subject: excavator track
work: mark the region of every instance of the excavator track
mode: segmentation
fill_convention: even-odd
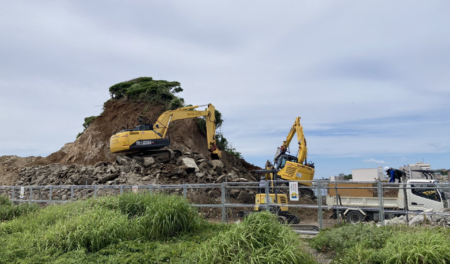
[[[131,158],[136,157],[140,157],[144,158],[146,157],[150,157],[154,158],[155,162],[160,163],[164,163],[168,162],[173,159],[176,159],[182,155],[182,152],[178,150],[165,149],[161,150],[162,149],[158,150],[145,150],[137,152],[125,153],[125,155]]]

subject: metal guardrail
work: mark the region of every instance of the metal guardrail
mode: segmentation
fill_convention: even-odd
[[[266,181],[263,186],[261,182],[229,182],[205,184],[148,185],[62,185],[40,186],[0,186],[0,195],[6,195],[15,203],[65,203],[81,199],[92,198],[97,198],[101,196],[117,195],[132,191],[153,193],[158,192],[168,192],[182,195],[190,201],[193,206],[210,214],[209,218],[220,218],[223,222],[227,222],[231,219],[236,220],[240,217],[237,208],[252,211],[255,206],[270,211],[275,205],[269,198],[270,193],[286,194],[289,198],[289,186],[279,186],[279,183],[289,185],[287,181]],[[342,214],[348,210],[355,209],[378,213],[378,222],[383,226],[387,214],[405,215],[416,214],[420,212],[403,208],[386,208],[384,206],[384,191],[398,190],[404,192],[431,188],[426,186],[408,186],[404,183],[397,184],[377,182],[351,182],[347,181],[331,182],[319,180],[317,181],[299,182],[298,190],[309,189],[313,190],[316,197],[313,203],[299,202],[292,202],[282,206],[294,210],[294,214],[302,214],[306,222],[315,222],[320,229],[332,223],[328,219],[330,212],[334,212],[337,218],[332,224],[343,222]],[[373,190],[374,199],[378,199],[378,206],[370,207],[361,207],[343,206],[339,204],[336,197],[336,204],[326,204],[324,199],[333,192],[352,190],[367,191]],[[255,204],[255,193],[263,193],[268,204]],[[426,212],[423,214],[450,217],[450,212]],[[340,183],[350,184],[365,183],[375,184],[371,186],[339,186]],[[441,184],[436,186],[442,190],[450,190],[450,184]],[[406,194],[404,203],[408,204]],[[210,213],[211,210],[218,210]],[[307,209],[307,213],[302,212]],[[302,185],[302,183],[310,186]]]

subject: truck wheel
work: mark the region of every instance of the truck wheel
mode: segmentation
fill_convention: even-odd
[[[365,217],[361,212],[357,211],[351,211],[347,213],[346,218],[347,222],[349,223],[356,224],[362,222],[364,222],[363,221]]]
[[[284,216],[278,215],[278,219],[279,223],[283,224],[287,224],[288,223],[288,219]]]

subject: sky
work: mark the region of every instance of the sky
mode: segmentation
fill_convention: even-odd
[[[277,147],[281,145],[294,121],[299,115],[308,143],[308,160],[316,164],[316,178],[326,178],[341,173],[350,174],[352,169],[386,166],[397,167],[421,161],[430,162],[433,169],[450,168],[450,28],[450,1],[277,1],[140,1],[136,0],[120,1],[25,1],[0,1],[0,155],[46,156],[58,150],[66,143],[74,141],[82,126],[85,117],[100,114],[104,102],[110,98],[108,88],[116,83],[144,76],[159,80],[178,81],[184,90],[180,95],[189,104],[198,105],[212,103],[223,114],[225,121],[221,131],[247,161],[262,166],[274,157]],[[297,154],[297,143],[295,138],[290,145],[291,154]]]

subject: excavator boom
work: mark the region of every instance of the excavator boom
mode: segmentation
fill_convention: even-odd
[[[300,124],[300,117],[297,117],[287,136],[286,141],[283,142],[283,146],[284,150],[287,150],[295,134],[297,134],[298,143],[299,147],[298,158],[298,163],[302,164],[306,159],[307,157],[307,147],[306,140],[304,136],[303,128]]]

